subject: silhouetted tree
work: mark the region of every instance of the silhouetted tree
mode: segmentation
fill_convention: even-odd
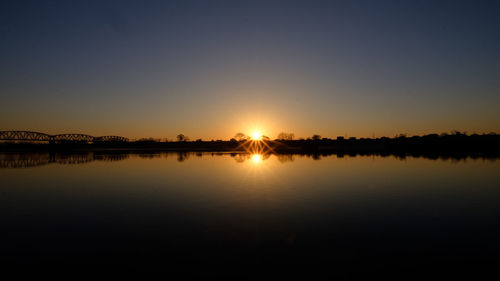
[[[312,140],[320,140],[321,138],[321,136],[317,134],[315,134],[312,136]]]
[[[177,136],[177,140],[180,142],[184,142],[188,140],[188,136],[187,138],[184,134],[180,134],[178,135]]]
[[[238,133],[233,137],[238,141],[242,141],[248,138],[247,137],[245,134],[244,134],[240,132]]]
[[[288,133],[282,132],[278,135],[277,139],[282,140],[293,140],[295,136],[294,133]]]

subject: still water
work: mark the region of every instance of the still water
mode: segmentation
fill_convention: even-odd
[[[76,154],[72,155],[39,153],[35,154],[0,154],[0,258],[2,269],[28,274],[44,272],[50,274],[57,272],[162,273],[167,277],[176,274],[191,276],[259,280],[324,278],[380,275],[408,277],[435,274],[446,276],[495,272],[500,252],[500,161],[480,159],[440,159],[357,156],[258,155],[221,153]]]

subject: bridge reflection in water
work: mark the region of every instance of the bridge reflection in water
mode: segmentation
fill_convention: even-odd
[[[0,154],[0,168],[26,168],[46,165],[51,163],[64,164],[82,164],[94,161],[118,161],[128,159],[131,155],[127,153],[119,154],[96,154],[92,152],[66,154],[54,153],[50,153],[24,153],[18,154],[16,153]]]

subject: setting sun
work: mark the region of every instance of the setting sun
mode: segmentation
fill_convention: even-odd
[[[262,133],[261,133],[257,131],[255,131],[252,135],[252,139],[255,140],[261,140],[262,138]]]

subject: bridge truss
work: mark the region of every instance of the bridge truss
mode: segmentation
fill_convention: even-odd
[[[51,135],[43,133],[38,132],[26,131],[0,131],[0,141],[11,141],[34,142],[64,143],[67,142],[92,143],[105,142],[126,142],[130,141],[127,138],[119,136],[106,136],[94,137],[89,135],[83,134],[63,134]]]

